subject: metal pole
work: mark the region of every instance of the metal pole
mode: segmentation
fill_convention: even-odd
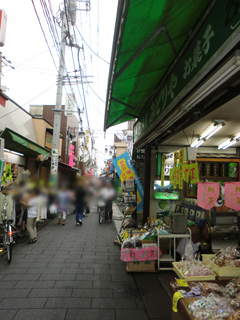
[[[67,147],[66,145],[67,149],[67,165],[69,162],[69,147],[70,133],[70,126],[68,126],[67,133]]]
[[[66,38],[67,34],[67,20],[66,13],[64,10],[62,13],[62,19],[61,40],[60,57],[59,64],[59,68],[57,80],[57,85],[56,104],[54,113],[54,117],[53,140],[52,147],[51,168],[51,181],[54,186],[57,186],[58,170],[59,145],[60,135],[61,120],[62,98],[63,80],[65,61]]]

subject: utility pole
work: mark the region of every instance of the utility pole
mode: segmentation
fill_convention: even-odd
[[[62,101],[63,79],[64,72],[65,66],[65,52],[66,48],[67,26],[67,22],[68,24],[66,13],[63,9],[62,16],[61,43],[60,54],[59,67],[57,79],[57,84],[56,105],[54,111],[54,118],[53,139],[52,146],[51,169],[51,182],[55,187],[57,184],[58,171],[59,151],[60,130],[61,124]]]

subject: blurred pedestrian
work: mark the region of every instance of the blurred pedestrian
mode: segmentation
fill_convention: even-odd
[[[37,232],[36,223],[40,206],[40,202],[39,191],[35,188],[27,192],[26,198],[21,200],[21,202],[26,208],[27,206],[27,228],[29,236],[29,239],[28,244],[32,244],[36,242],[37,240]]]
[[[75,194],[75,209],[76,225],[78,226],[83,224],[83,222],[82,222],[84,210],[86,206],[86,201],[87,193],[86,186],[85,182],[83,178],[79,178],[77,184]]]
[[[105,202],[105,222],[112,222],[113,208],[112,210],[113,201],[115,197],[115,190],[112,185],[111,182],[107,182],[103,188],[102,191],[102,196]]]
[[[67,187],[67,185],[66,183],[62,183],[62,185],[60,191],[58,191],[56,200],[58,211],[58,224],[62,224],[64,227],[66,220],[67,215],[69,212],[69,210],[71,202],[71,194]]]

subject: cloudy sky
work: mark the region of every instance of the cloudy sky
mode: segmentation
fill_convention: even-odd
[[[12,62],[15,71],[8,67],[3,68],[2,84],[8,88],[6,94],[27,110],[29,110],[29,105],[55,104],[56,96],[56,69],[49,51],[36,14],[34,10],[33,1],[35,4],[37,13],[52,53],[55,62],[58,67],[59,55],[57,51],[41,6],[41,1],[37,0],[10,0],[1,0],[0,8],[2,8],[6,11],[8,18],[7,24],[6,45],[0,49],[4,56]],[[107,132],[105,139],[102,132],[104,119],[105,105],[101,100],[105,102],[109,67],[111,53],[117,6],[117,0],[91,0],[91,12],[78,11],[75,32],[72,32],[73,38],[76,34],[77,44],[84,48],[80,52],[80,63],[84,74],[91,83],[89,85],[84,83],[84,90],[87,110],[91,131],[95,130],[96,143],[99,150],[99,161],[101,162],[107,157],[103,154],[105,145],[111,145],[113,141],[113,136],[112,132],[117,132],[127,126],[125,125],[114,127]],[[67,47],[65,60],[69,76],[74,75],[74,70],[79,69],[77,53],[77,49],[73,48]],[[53,17],[49,11],[51,22],[56,17],[56,27],[55,38],[58,43],[57,32],[60,38],[60,28],[57,23],[59,18],[58,10],[63,8],[63,3],[58,0],[51,0]],[[84,100],[82,87],[73,86],[78,103],[81,109],[84,107]],[[71,90],[67,85],[63,91],[63,103],[65,103],[65,94]],[[86,112],[83,118],[85,128],[87,126]],[[92,51],[98,54],[103,59],[99,59]],[[49,5],[49,0],[45,0],[45,4]],[[93,50],[91,51],[88,46]],[[75,64],[74,68],[73,59]]]

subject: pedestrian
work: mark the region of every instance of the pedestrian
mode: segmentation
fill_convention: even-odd
[[[87,192],[85,182],[83,178],[79,178],[77,184],[75,194],[75,209],[76,225],[78,226],[83,224],[82,220],[83,218],[84,210],[86,206],[86,202]]]
[[[105,202],[105,221],[108,222],[112,223],[112,219],[113,211],[112,207],[114,198],[115,198],[115,191],[111,183],[112,182],[107,182],[103,188],[102,191],[102,196]]]
[[[26,226],[28,231],[29,237],[28,244],[32,244],[36,242],[37,240],[37,232],[36,223],[40,206],[40,202],[39,191],[35,188],[28,192],[25,199],[21,200],[21,202],[26,208],[27,206],[27,224]]]
[[[67,187],[67,184],[63,182],[60,190],[57,194],[57,198],[56,200],[58,211],[58,224],[61,224],[62,222],[63,227],[65,224],[67,215],[69,212],[70,205],[71,201],[71,194]]]

